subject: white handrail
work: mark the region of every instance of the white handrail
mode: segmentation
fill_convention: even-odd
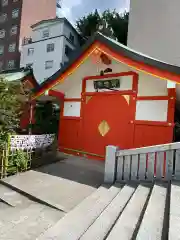
[[[116,156],[118,157],[131,155],[142,154],[148,153],[161,152],[165,151],[172,150],[180,149],[180,142],[176,142],[178,143],[172,143],[168,144],[158,145],[146,147],[133,149],[125,150],[121,150],[116,152]]]

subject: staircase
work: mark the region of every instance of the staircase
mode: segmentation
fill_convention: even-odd
[[[102,185],[73,209],[66,214],[63,212],[32,200],[21,194],[5,186],[0,185],[0,240],[45,240],[49,239],[72,240],[102,240],[106,239],[111,240],[121,239],[125,240],[138,239],[142,240],[147,239],[163,239],[175,240],[180,239],[180,183],[174,181],[171,183],[142,183],[138,182],[130,183],[116,183],[113,185]]]
[[[25,190],[29,191],[29,188],[25,181],[31,172],[16,177],[16,185],[10,181],[4,185],[0,185],[0,239],[3,240],[92,240],[114,240],[118,239],[127,240],[180,240],[180,143],[173,144],[154,146],[146,148],[126,150],[121,151],[114,147],[108,146],[105,170],[105,181],[110,182],[90,191],[88,189],[88,194],[67,211],[62,211],[52,204],[46,204],[44,197],[48,196],[53,186],[59,189],[60,184],[57,179],[52,178],[54,185],[46,185],[46,194],[40,195],[38,191],[32,192],[28,196],[24,194]],[[16,186],[17,182],[21,184],[24,178],[22,192],[17,191]],[[75,188],[73,195],[77,196],[81,195],[82,188]],[[63,181],[61,190],[66,193],[67,188]],[[41,178],[40,185],[45,180]],[[72,186],[74,182],[69,183]]]
[[[147,183],[143,184],[116,184],[110,187],[102,186],[67,214],[55,224],[37,238],[39,240],[53,239],[72,240],[105,240],[103,239],[112,240],[121,239],[125,240],[136,239],[142,240],[147,239],[168,239],[173,240],[180,239],[180,234],[177,233],[180,231],[180,209],[179,205],[180,195],[180,184],[174,182],[171,184],[164,183],[156,184]]]

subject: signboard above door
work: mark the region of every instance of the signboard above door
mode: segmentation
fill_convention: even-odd
[[[120,88],[120,79],[108,79],[104,80],[94,81],[94,87],[96,90],[101,89],[111,89]]]

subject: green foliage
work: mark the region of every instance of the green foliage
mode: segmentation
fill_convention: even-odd
[[[27,170],[28,164],[28,162],[29,158],[27,153],[22,151],[23,150],[20,150],[13,152],[11,154],[10,153],[8,159],[7,174],[10,175],[15,174],[17,172],[21,172]]]
[[[0,79],[0,148],[4,148],[4,145],[6,141],[7,143],[8,134],[11,133],[15,132],[19,125],[20,107],[20,102],[18,98],[18,94],[20,93],[20,84],[18,83],[12,82],[8,82],[2,79]]]
[[[123,13],[125,14],[119,14],[116,10],[112,11],[108,10],[104,11],[101,15],[96,9],[95,12],[91,13],[86,16],[83,17],[76,22],[76,26],[77,30],[81,36],[84,41],[86,40],[96,32],[98,31],[107,36],[116,39],[121,43],[126,45],[127,43],[128,22],[129,17],[129,13],[125,12]]]
[[[101,18],[97,10],[96,9],[94,13],[87,14],[89,15],[83,17],[76,22],[76,26],[78,31],[82,37],[86,39],[87,38],[90,36],[91,36],[97,31],[98,31],[101,20]]]
[[[129,13],[125,12],[123,13],[125,14],[120,14],[115,11],[115,10],[111,12],[110,10],[107,10],[103,12],[102,17],[107,24],[107,28],[110,29],[108,28],[112,29],[112,33],[113,37],[119,41],[121,43],[125,45],[127,44],[127,37],[128,29]],[[105,35],[107,35],[106,33]]]

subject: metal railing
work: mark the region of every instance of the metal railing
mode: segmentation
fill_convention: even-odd
[[[175,143],[159,145],[127,150],[120,150],[114,146],[108,146],[106,150],[105,178],[105,182],[112,182],[116,180],[119,181],[126,181],[130,180],[137,181],[137,180],[150,181],[158,180],[165,181],[169,181],[173,179],[180,180],[180,142]]]
[[[24,37],[22,41],[22,45],[24,46],[25,45],[31,44],[32,42],[32,38],[30,37],[31,38],[26,38]]]

